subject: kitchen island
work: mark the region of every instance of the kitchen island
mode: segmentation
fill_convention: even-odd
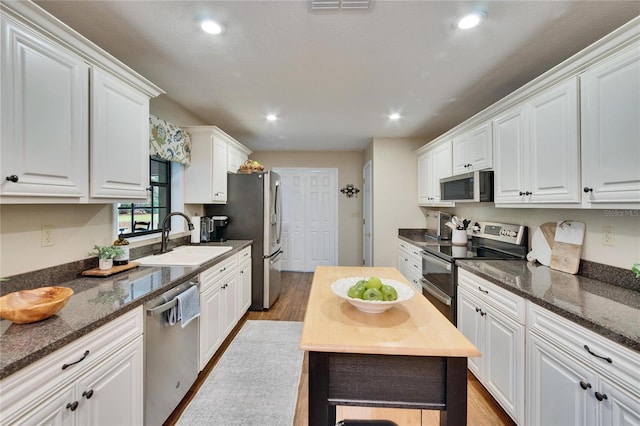
[[[336,406],[372,406],[434,410],[440,410],[440,425],[465,425],[467,414],[467,357],[476,357],[482,355],[438,310],[419,294],[415,294],[411,299],[380,314],[368,314],[360,311],[333,293],[330,287],[332,283],[341,278],[374,276],[409,283],[395,268],[379,267],[318,267],[315,272],[301,337],[300,348],[309,352],[309,426],[336,424]]]

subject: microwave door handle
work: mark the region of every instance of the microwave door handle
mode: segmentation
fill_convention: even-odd
[[[422,288],[431,295],[439,301],[447,306],[451,306],[453,300],[445,293],[427,280],[423,278],[421,281]]]
[[[444,261],[439,259],[434,256],[422,252],[421,254],[424,259],[428,262],[433,263],[443,268],[448,271],[451,271],[451,266],[453,265],[449,262]]]

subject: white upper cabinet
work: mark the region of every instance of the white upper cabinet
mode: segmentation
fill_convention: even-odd
[[[453,206],[453,203],[440,201],[440,186],[439,182],[441,178],[451,176],[452,172],[452,146],[451,139],[439,142],[433,143],[420,150],[417,160],[418,164],[418,201],[419,205],[430,206]]]
[[[148,174],[148,128],[149,98],[164,92],[31,2],[3,2],[1,6],[1,102],[0,113],[2,122],[0,172],[0,203],[110,203],[118,200],[147,198]]]
[[[584,193],[583,200],[585,206],[606,207],[606,203],[640,203],[640,42],[636,42],[623,51],[592,67],[581,75],[582,151],[582,181]]]
[[[227,173],[238,173],[240,166],[245,163],[252,151],[241,145],[237,144],[229,144],[228,148],[227,159]]]
[[[91,74],[91,170],[91,197],[110,198],[131,198],[146,199],[149,182],[149,98],[129,85],[99,69],[93,68]]]
[[[487,169],[493,167],[493,147],[491,122],[487,121],[464,133],[453,138],[452,144],[453,152],[453,175],[479,170]]]
[[[88,175],[88,101],[89,97],[88,66],[82,58],[41,37],[27,27],[3,15],[1,20],[2,42],[1,65],[1,109],[2,123],[0,171],[0,196],[35,197],[39,196],[58,197],[74,202],[87,195]]]
[[[228,158],[230,148],[243,152],[250,153],[252,152],[216,126],[196,126],[185,128],[190,133],[192,145],[192,163],[185,167],[185,202],[201,204],[224,204],[227,200],[227,173],[229,169]]]
[[[577,79],[575,77],[548,89],[493,119],[493,131],[495,155],[495,204],[576,203],[581,201],[580,174],[580,151],[578,133],[578,104]]]

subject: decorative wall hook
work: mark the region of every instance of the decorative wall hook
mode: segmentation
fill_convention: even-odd
[[[354,196],[354,194],[357,198],[357,194],[361,191],[357,188],[355,188],[353,184],[348,184],[343,188],[339,191],[346,195],[346,197],[350,198]]]

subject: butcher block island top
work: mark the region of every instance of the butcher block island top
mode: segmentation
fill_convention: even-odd
[[[409,284],[397,269],[389,267],[339,267],[319,266],[315,271],[301,337],[300,349],[308,351],[342,353],[421,356],[456,357],[477,357],[481,355],[480,351],[470,342],[425,298],[416,292],[412,298],[381,313],[375,314],[361,312],[345,300],[337,296],[331,289],[331,284],[341,278],[377,276],[383,280],[390,279]]]

